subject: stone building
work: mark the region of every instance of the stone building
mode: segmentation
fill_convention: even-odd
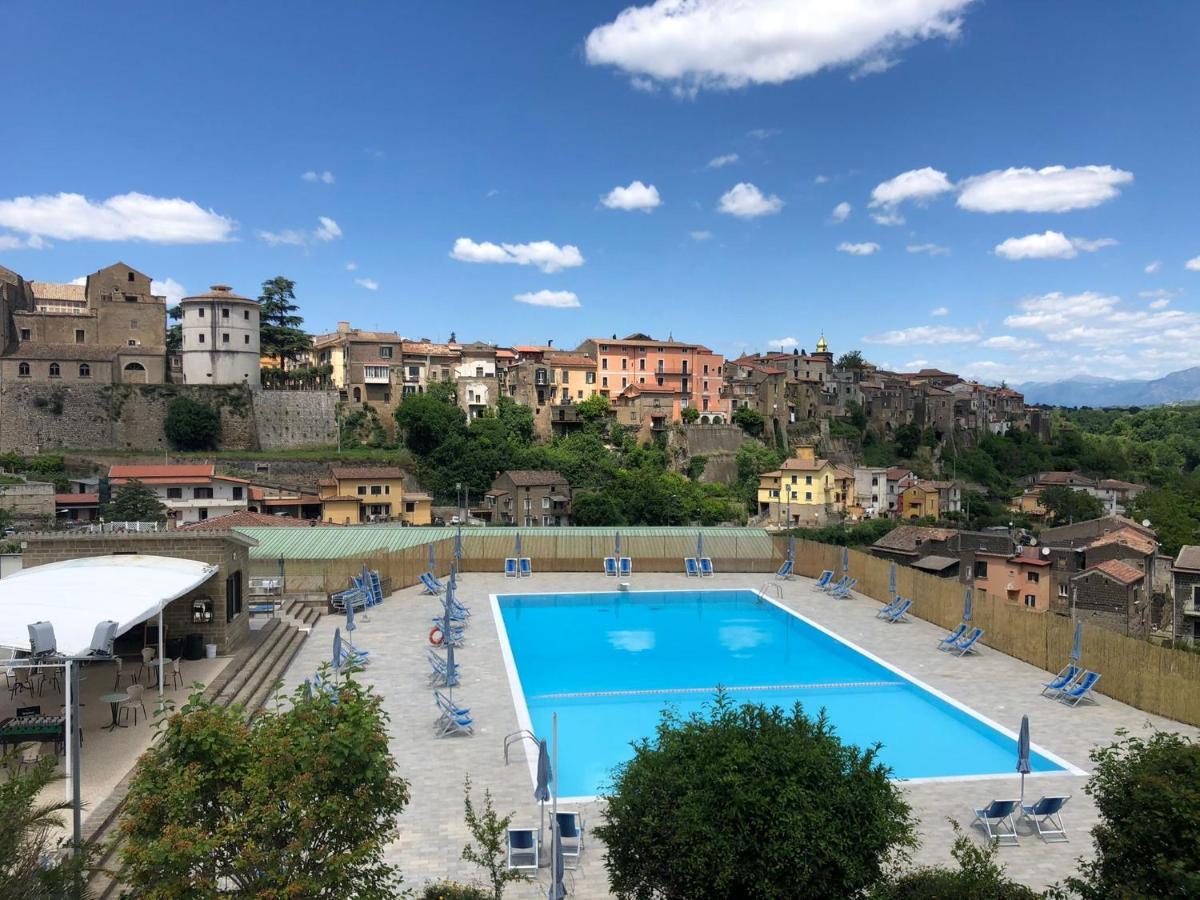
[[[1174,616],[1173,636],[1177,639],[1186,641],[1194,644],[1200,636],[1200,546],[1183,545],[1174,561],[1172,569],[1173,582]]]
[[[25,568],[77,558],[130,553],[195,560],[217,567],[217,572],[197,588],[168,604],[164,611],[164,636],[167,641],[199,632],[205,644],[216,644],[220,654],[230,654],[245,640],[249,632],[249,614],[244,601],[249,570],[249,548],[255,545],[255,541],[236,532],[191,533],[165,532],[82,534],[72,532],[24,533],[16,538],[22,543],[22,563]],[[146,644],[153,645],[157,641],[147,636]]]
[[[567,479],[558,472],[546,470],[512,470],[501,473],[494,481],[492,487],[485,495],[486,508],[490,513],[493,524],[532,526],[569,526],[571,522],[571,490]]]
[[[83,284],[62,284],[27,280],[0,266],[0,383],[81,384],[163,383],[165,376],[166,298],[152,293],[150,277],[120,262],[87,276]]]
[[[258,301],[235,294],[228,285],[213,285],[208,293],[183,298],[181,302],[182,314],[182,343],[180,353],[184,383],[222,385],[243,384],[253,389],[260,388],[260,305]]]
[[[458,404],[469,420],[487,415],[489,410],[494,410],[504,386],[503,381],[505,373],[497,368],[497,347],[479,341],[461,345],[459,358],[453,369]]]
[[[314,336],[312,355],[316,365],[327,365],[331,366],[330,384],[339,391],[342,400],[358,404],[366,403],[379,409],[386,423],[399,397],[394,387],[399,375],[395,371],[399,366],[403,339],[395,332],[364,331],[351,327],[348,322],[339,322],[335,332]]]
[[[55,485],[47,482],[31,482],[22,480],[14,483],[0,484],[0,510],[6,511],[16,523],[45,526],[53,523],[56,515],[55,494]]]
[[[561,435],[579,426],[578,403],[597,394],[597,384],[595,360],[575,352],[547,350],[525,356],[509,367],[506,374],[508,394],[514,401],[533,409],[535,434],[544,439],[556,434]]]
[[[1130,636],[1146,638],[1151,626],[1151,606],[1146,593],[1146,573],[1134,565],[1115,559],[1109,559],[1088,568],[1071,577],[1070,583],[1074,596],[1073,609],[1076,616],[1088,622]]]

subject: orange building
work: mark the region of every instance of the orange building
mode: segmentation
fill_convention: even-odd
[[[622,339],[588,338],[577,349],[596,361],[596,388],[599,393],[610,398],[617,409],[618,420],[624,423],[657,428],[681,421],[683,408],[693,407],[700,413],[697,421],[703,424],[723,424],[730,420],[730,400],[721,396],[724,357],[702,345],[679,342],[673,340],[657,341],[640,332]],[[622,408],[627,408],[628,417],[621,416]]]
[[[1051,559],[1032,547],[1023,547],[1016,555],[975,551],[973,567],[973,583],[975,587],[997,597],[1004,597],[1031,610],[1046,612],[1050,610],[1051,572]]]

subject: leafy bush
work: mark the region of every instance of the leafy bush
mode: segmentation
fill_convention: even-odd
[[[764,417],[756,410],[750,407],[744,406],[734,411],[731,418],[732,422],[742,428],[745,433],[753,437],[758,437],[763,434],[765,423]]]
[[[870,900],[1036,900],[1043,895],[1027,887],[1006,878],[1002,866],[997,863],[998,847],[995,843],[980,845],[962,833],[958,824],[954,822],[955,839],[951,852],[960,867],[956,870],[940,867],[923,867],[886,881],[872,889],[869,895]]]
[[[190,451],[213,450],[217,449],[221,435],[221,426],[219,414],[211,407],[187,397],[177,397],[169,404],[163,432],[174,449]]]
[[[112,500],[102,511],[102,515],[110,521],[139,522],[165,522],[168,508],[162,504],[154,490],[137,479],[132,479],[117,488]]]
[[[736,706],[720,692],[706,715],[665,712],[654,737],[635,744],[633,758],[617,768],[601,824],[593,830],[607,847],[606,864],[612,891],[620,898],[713,898],[852,897],[880,880],[888,860],[904,858],[914,842],[912,816],[899,788],[889,780],[889,769],[877,761],[877,748],[862,749],[840,742],[824,715],[810,720],[797,704],[790,713],[752,705]]]
[[[497,813],[489,790],[485,789],[482,808],[477,809],[471,797],[471,782],[468,775],[464,785],[464,804],[465,822],[473,840],[462,850],[462,859],[475,864],[484,870],[492,887],[492,900],[502,900],[505,887],[510,882],[525,880],[525,875],[507,867],[507,832],[513,818],[513,813],[501,816]]]
[[[424,888],[419,895],[419,900],[492,900],[492,894],[478,887],[447,880],[428,884]]]
[[[1101,820],[1092,830],[1096,853],[1094,860],[1082,862],[1079,876],[1067,879],[1068,888],[1086,899],[1200,896],[1200,859],[1195,852],[1200,840],[1200,745],[1179,734],[1157,732],[1148,738],[1122,736],[1121,740],[1093,751],[1094,772],[1085,790],[1095,801]]]
[[[832,525],[819,528],[801,528],[791,529],[788,533],[802,539],[843,546],[860,546],[873,544],[900,524],[896,519],[869,519],[852,526]]]

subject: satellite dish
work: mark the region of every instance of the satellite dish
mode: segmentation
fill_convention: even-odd
[[[1141,523],[1143,527],[1147,527],[1147,528],[1151,526],[1151,521],[1147,518],[1143,519]]]
[[[1051,551],[1049,547],[1043,547],[1041,551],[1042,555],[1047,557],[1050,555]]]

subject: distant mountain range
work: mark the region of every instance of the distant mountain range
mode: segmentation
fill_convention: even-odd
[[[1173,372],[1153,380],[1123,380],[1083,375],[1052,382],[1035,382],[1013,385],[1014,389],[1024,393],[1026,403],[1069,407],[1148,406],[1179,402],[1200,402],[1200,366]]]

